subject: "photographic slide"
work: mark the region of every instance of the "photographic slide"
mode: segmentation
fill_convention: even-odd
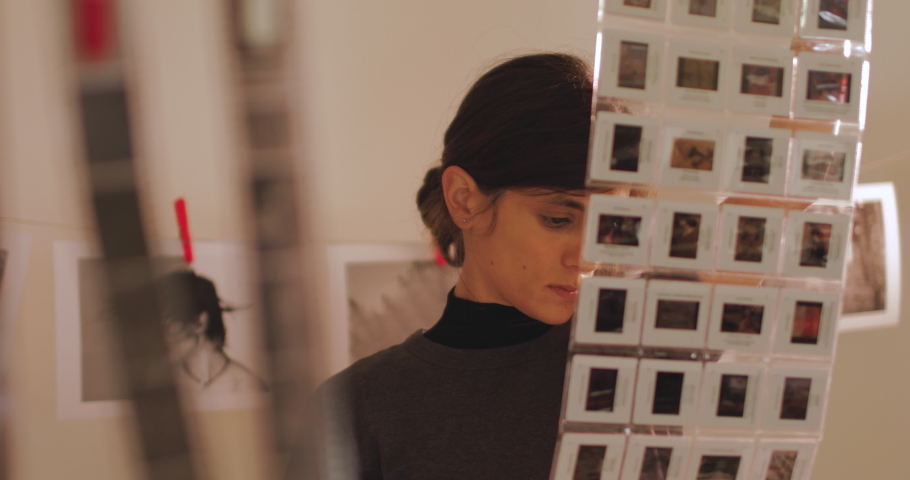
[[[621,480],[683,480],[683,469],[687,460],[692,441],[689,437],[673,435],[668,436],[662,435],[632,434],[625,453],[624,467]]]
[[[625,439],[624,435],[593,433],[570,433],[563,434],[559,442],[556,463],[554,470],[554,480],[619,480],[619,472],[625,445]]]
[[[802,2],[798,0],[743,0],[736,6],[735,13],[734,28],[740,31],[785,37],[794,35],[797,22],[797,13]]]
[[[655,20],[663,20],[666,16],[666,0],[605,0],[604,4],[607,13],[613,14],[624,15]]]
[[[719,87],[720,61],[715,60],[683,57],[678,57],[678,63],[676,85],[677,87],[704,90],[717,91]]]
[[[657,300],[657,314],[655,322],[655,327],[661,329],[692,330],[697,330],[699,314],[700,302],[696,301],[662,300]]]
[[[719,398],[718,398],[716,415],[723,417],[743,417],[745,409],[746,397],[749,381],[748,375],[722,375],[721,377]]]
[[[580,445],[578,451],[575,469],[574,470],[572,480],[599,480],[601,477],[601,471],[603,467],[604,458],[607,452],[607,446],[595,445]]]
[[[752,22],[767,24],[778,25],[781,23],[781,0],[754,0],[751,17]]]
[[[783,97],[783,90],[785,69],[780,67],[747,64],[743,64],[742,71],[741,94]]]
[[[668,475],[673,449],[671,448],[647,447],[644,452],[640,474],[637,480],[666,480]]]
[[[726,140],[726,126],[722,124],[671,119],[666,122],[664,130],[662,165],[659,180],[661,184],[675,186],[713,190],[719,186],[721,161],[724,151],[724,144]]]
[[[652,407],[652,414],[675,415],[679,415],[682,398],[683,385],[685,374],[681,372],[657,372],[655,383],[654,396]]]
[[[598,112],[595,125],[589,173],[590,179],[598,181],[649,184],[654,181],[654,150],[659,132],[660,118],[637,116],[607,112]]]
[[[576,342],[586,344],[611,345],[637,345],[640,339],[646,280],[609,277],[590,277],[582,280],[579,296],[574,333]]]
[[[633,421],[639,425],[659,425],[682,426],[695,424],[698,401],[698,390],[701,383],[702,367],[701,362],[649,359],[643,359],[640,363]]]
[[[691,15],[697,15],[709,17],[717,17],[717,0],[689,0],[688,13]]]
[[[828,263],[828,257],[830,246],[830,241],[832,230],[832,224],[822,223],[806,222],[803,227],[802,242],[800,260],[800,266],[807,267],[826,267]]]
[[[639,233],[641,229],[642,217],[625,216],[615,215],[607,215],[601,214],[599,220],[597,242],[606,245],[615,245],[637,247],[639,246]]]
[[[599,289],[597,313],[596,317],[595,328],[595,332],[605,332],[622,333],[626,306],[627,290],[611,289]]]
[[[726,157],[728,165],[725,186],[732,191],[776,195],[783,195],[785,191],[791,132],[779,129],[749,127],[736,125],[732,127],[728,140],[729,147]]]
[[[647,76],[649,44],[645,43],[629,41],[620,41],[620,51],[619,68],[617,85],[621,87],[641,90],[645,90]]]
[[[614,407],[618,370],[614,369],[592,368],[590,372],[588,387],[587,400],[585,407],[586,411],[601,411],[612,412]]]
[[[771,453],[770,461],[765,480],[791,480],[799,451],[791,450],[782,451],[778,450]]]
[[[780,209],[739,205],[724,205],[721,212],[720,247],[717,252],[717,269],[736,271],[771,274],[776,273],[781,249],[780,239],[783,226],[784,210]]]
[[[795,309],[791,333],[791,343],[798,344],[809,344],[814,345],[818,344],[818,339],[824,303],[819,302],[797,301]]]
[[[808,100],[834,103],[841,104],[846,104],[850,102],[852,77],[851,73],[809,70],[806,98]]]
[[[639,168],[643,127],[639,125],[628,125],[616,124],[614,131],[613,142],[610,165],[611,170],[627,172],[638,172]]]
[[[756,217],[740,216],[738,221],[734,259],[741,262],[746,262],[761,263],[763,258],[766,218],[762,217]]]
[[[823,151],[806,149],[804,152],[802,162],[802,171],[801,178],[807,180],[843,183],[847,153],[842,151]]]
[[[804,22],[801,26],[800,36],[809,38],[813,37],[830,38],[843,40],[847,39],[861,44],[865,39],[867,1],[863,0],[814,0],[807,2],[804,14]]]
[[[712,284],[700,282],[649,280],[642,337],[643,345],[688,348],[701,348],[705,346],[709,306],[712,289]]]
[[[745,147],[743,151],[743,159],[740,179],[742,182],[768,184],[771,170],[771,164],[773,151],[774,139],[768,138],[747,136],[745,139]]]
[[[835,136],[806,132],[797,132],[790,189],[791,195],[813,198],[831,198],[849,200],[852,194],[858,148],[857,138],[849,136]]]
[[[602,31],[601,60],[599,73],[598,96],[629,99],[643,101],[660,101],[663,74],[662,70],[664,53],[664,36],[640,32],[624,31],[610,28]],[[649,16],[661,9],[653,8],[633,7],[615,4],[615,0],[605,0],[609,3],[613,3],[612,9],[622,10],[622,14],[630,14],[638,16]]]
[[[809,432],[818,432],[822,425],[822,414],[825,408],[827,387],[830,375],[830,367],[794,367],[772,366],[769,370],[768,394],[764,400],[769,403],[763,408],[763,427],[770,430],[779,430]]]
[[[671,168],[698,170],[709,171],[713,170],[714,158],[715,142],[710,140],[683,138],[675,138],[673,142],[673,150],[671,156],[670,164]]]
[[[791,289],[783,289],[780,294],[778,326],[774,348],[778,353],[791,353],[826,356],[831,354],[837,323],[837,310],[840,303],[840,296],[838,292],[827,292]]]
[[[724,303],[723,307],[722,314],[721,332],[757,335],[761,334],[765,307],[762,305],[749,305]]]
[[[728,285],[716,285],[711,311],[711,324],[708,337],[708,348],[726,350],[730,349],[757,352],[767,351],[770,346],[771,337],[779,291],[775,288]]]
[[[853,57],[846,58],[842,55],[807,52],[800,52],[797,80],[795,114],[800,117],[839,120],[852,123],[859,121],[859,94],[865,63],[861,58]]]
[[[730,23],[732,11],[732,2],[729,0],[676,0],[676,4],[672,14],[672,20],[676,23],[684,24],[701,27],[724,29],[730,27]]]
[[[729,69],[731,46],[727,44],[675,39],[670,42],[668,51],[669,69],[666,82],[667,86],[666,100],[670,103],[688,106],[716,109],[724,109],[728,95],[726,79]],[[683,14],[685,23],[697,23],[707,21],[720,23],[718,19],[703,16],[689,15],[684,11],[674,10],[677,15]]]
[[[817,22],[817,28],[825,30],[837,30],[846,31],[848,28],[849,12],[848,5],[850,0],[819,0],[819,10]]]
[[[789,377],[785,379],[783,397],[779,418],[793,420],[805,420],[807,417],[812,380],[811,378],[799,378]]]
[[[694,259],[697,258],[699,234],[701,219],[700,214],[678,212],[674,214],[672,235],[670,242],[669,257]]]
[[[697,480],[737,480],[737,476],[741,459],[739,456],[706,456],[701,457],[699,464]]]
[[[732,68],[737,76],[738,85],[730,90],[730,107],[734,110],[749,113],[788,116],[790,110],[791,88],[794,54],[789,51],[750,47],[735,47]]]
[[[816,451],[818,439],[795,440],[775,439],[765,439],[760,441],[756,453],[756,461],[752,476],[756,480],[808,480],[809,469]]]

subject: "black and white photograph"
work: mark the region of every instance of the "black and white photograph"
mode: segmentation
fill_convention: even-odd
[[[760,480],[806,480],[809,472],[808,467],[811,463],[817,449],[817,439],[798,440],[765,439],[760,441],[756,450],[756,459],[753,478]]]
[[[579,343],[609,345],[637,345],[640,340],[645,288],[645,280],[607,277],[592,277],[583,279],[580,290],[578,308],[576,318],[575,341]]]
[[[648,184],[653,183],[654,173],[653,150],[659,131],[659,117],[646,117],[606,112],[599,112],[596,119],[592,149],[590,175],[591,180],[610,182],[622,182]]]
[[[602,97],[612,97],[646,101],[656,101],[660,99],[664,48],[663,36],[653,34],[609,29],[603,32],[598,95]],[[643,14],[654,12],[655,9],[618,5],[624,13]]]
[[[664,130],[664,154],[659,181],[665,185],[709,189],[715,189],[719,186],[720,173],[726,138],[724,125],[705,122],[667,120]]]
[[[741,175],[741,182],[768,184],[770,179],[774,139],[770,138],[746,136],[743,152]]]
[[[711,324],[708,341],[709,348],[722,349],[732,349],[759,352],[767,351],[770,345],[770,340],[778,293],[778,289],[763,287],[753,287],[730,285],[716,285],[711,312]]]
[[[633,420],[638,425],[658,425],[679,426],[694,425],[696,421],[696,413],[698,402],[698,392],[702,376],[702,367],[701,362],[642,359],[640,363]]]
[[[818,355],[825,356],[830,355],[836,330],[837,316],[837,310],[840,300],[840,295],[836,292],[825,292],[790,289],[784,289],[781,293],[779,308],[780,310],[778,332],[776,336],[775,351],[782,353],[798,353],[806,355]]]
[[[852,191],[858,145],[855,138],[841,137],[803,132],[798,132],[795,145],[793,175],[790,188],[791,194],[796,196],[834,198],[849,200]]]
[[[792,52],[752,47],[736,47],[733,54],[733,67],[738,85],[730,90],[730,105],[731,109],[747,113],[779,115],[788,116],[790,109],[791,87],[794,56]]]
[[[669,256],[677,258],[686,258],[693,259],[697,258],[701,218],[700,214],[678,212],[674,214],[672,234],[670,241]]]
[[[742,64],[740,93],[744,94],[777,97],[783,97],[783,92],[785,69],[781,67],[749,64]]]
[[[781,0],[753,0],[751,16],[752,21],[758,23],[777,25],[781,24]]]
[[[668,103],[705,108],[724,109],[727,96],[726,77],[730,62],[730,45],[677,39],[671,42],[668,51],[669,58],[670,76],[667,80],[668,86],[667,99]],[[686,20],[706,20],[715,21],[715,18],[685,14]]]
[[[768,394],[766,398],[767,404],[764,408],[763,427],[772,430],[780,430],[814,432],[820,430],[831,367],[794,367],[772,366],[769,370]]]
[[[783,274],[842,279],[849,231],[849,215],[825,214],[801,211],[790,211],[788,220],[786,244],[786,252],[783,268]]]
[[[718,363],[706,364],[704,375],[704,382],[702,390],[703,403],[707,407],[702,409],[700,416],[700,425],[715,427],[750,429],[756,427],[755,405],[763,379],[763,365],[753,363]]]
[[[846,31],[849,23],[849,0],[819,0],[819,8],[817,22],[817,28],[825,30],[839,30]]]
[[[619,480],[619,471],[624,453],[625,439],[624,435],[591,433],[566,433],[560,438],[554,475],[554,480]]]
[[[606,12],[613,14],[631,16],[645,18],[655,20],[663,20],[666,16],[667,0],[606,0],[604,3]]]
[[[619,87],[644,90],[646,85],[648,62],[648,55],[649,45],[646,43],[627,41],[620,41],[620,48],[619,69],[617,83]]]
[[[738,473],[740,464],[742,460],[740,456],[706,456],[701,457],[699,463],[697,480],[737,480]]]
[[[728,140],[729,147],[726,159],[728,166],[726,178],[726,187],[734,191],[778,195],[784,195],[790,139],[790,132],[779,129],[767,129],[739,126],[734,126],[731,130]]]
[[[647,264],[649,251],[648,246],[654,204],[651,199],[630,197],[621,197],[606,195],[591,195],[589,202],[586,220],[588,227],[585,233],[585,243],[583,253],[584,260],[594,262],[639,265]]]
[[[599,216],[598,227],[597,242],[606,245],[637,247],[640,246],[639,234],[641,229],[642,217],[613,215],[605,215],[603,214]]]
[[[857,186],[854,196],[854,218],[851,247],[848,255],[842,315],[838,323],[839,331],[897,325],[901,302],[901,280],[900,273],[901,257],[898,221],[894,185],[890,183],[862,184]]]
[[[629,437],[629,442],[626,450],[622,480],[682,480],[683,468],[691,447],[692,439],[685,436],[670,436],[638,435],[634,434]]]
[[[799,69],[797,80],[795,114],[800,117],[839,120],[847,122],[857,122],[859,113],[859,100],[864,64],[862,60],[854,57],[846,58],[842,55],[815,53],[810,52],[799,54]]]
[[[642,343],[647,346],[661,346],[687,348],[704,348],[710,307],[711,284],[700,282],[694,282],[659,280],[651,280],[648,284],[647,296],[642,337]]]
[[[632,396],[634,392],[634,384],[638,363],[638,359],[577,354],[572,357],[569,374],[568,395],[566,399],[566,420],[573,422],[625,423],[631,419],[632,403]]]
[[[765,227],[768,219],[761,217],[740,216],[738,220],[734,258],[735,261],[744,262],[761,263],[763,259],[765,232]]]

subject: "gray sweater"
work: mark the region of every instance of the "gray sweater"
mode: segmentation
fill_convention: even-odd
[[[354,478],[393,480],[545,480],[549,478],[557,435],[566,366],[569,325],[565,324],[553,328],[538,338],[513,346],[485,349],[456,349],[433,343],[418,330],[402,343],[359,361],[329,380],[322,390],[336,392],[331,404],[336,407],[347,402],[350,422],[335,422],[347,426],[336,431],[330,458],[336,472],[341,464],[350,464]],[[353,445],[348,454],[339,454],[338,445]],[[344,399],[337,398],[338,392],[344,392]]]

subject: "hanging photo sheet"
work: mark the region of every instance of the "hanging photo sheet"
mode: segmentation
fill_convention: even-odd
[[[739,0],[734,9],[734,28],[739,31],[786,37],[788,41],[795,33],[797,23],[799,6],[801,2],[797,0]]]
[[[732,76],[737,80],[730,89],[729,105],[732,110],[748,113],[770,115],[789,116],[791,101],[791,86],[794,54],[790,51],[739,47],[733,50]]]
[[[574,480],[585,479],[608,480],[619,480],[620,471],[626,442],[625,434],[567,433],[562,436],[558,449],[558,456],[555,471],[554,480]]]
[[[838,310],[840,303],[840,294],[835,292],[823,292],[789,289],[783,289],[780,296],[777,327],[773,350],[775,353],[826,356],[832,355],[837,330]]]
[[[773,274],[777,272],[781,249],[782,232],[784,216],[784,210],[780,209],[737,205],[723,205],[721,212],[720,235],[717,252],[717,268],[721,270],[755,273]]]
[[[713,190],[718,189],[724,155],[724,146],[726,138],[725,124],[674,120],[668,120],[664,126],[663,146],[661,154],[661,164],[660,183],[666,185]]]
[[[707,283],[652,280],[648,282],[642,343],[646,346],[653,346],[687,348],[704,348],[706,341],[706,334],[708,326],[711,289],[712,285]]]
[[[810,476],[810,471],[818,446],[818,440],[780,439],[763,439],[758,441],[755,456],[753,474],[752,478],[758,480],[808,480]]]
[[[724,29],[730,29],[732,10],[732,0],[673,0],[673,7],[671,13],[671,20],[676,23],[701,27]]]
[[[718,212],[716,206],[709,204],[665,201],[658,203],[656,229],[652,247],[651,264],[656,266],[705,270],[712,270]]]
[[[856,138],[844,136],[836,136],[810,132],[798,132],[796,136],[790,183],[790,195],[811,198],[828,198],[846,200],[851,199],[860,147]]]
[[[699,425],[714,427],[748,429],[754,429],[758,422],[758,409],[764,378],[764,367],[760,364],[707,363],[705,367]]]
[[[583,279],[579,296],[575,330],[575,342],[585,344],[610,345],[636,345],[640,344],[642,319],[644,307],[646,280],[604,277],[590,277]]]
[[[727,44],[713,43],[677,39],[670,42],[669,51],[669,71],[673,75],[666,79],[667,93],[666,98],[668,102],[680,105],[714,109],[725,109],[727,76],[730,48]]]
[[[801,17],[799,36],[835,39],[846,39],[860,42],[864,41],[866,26],[866,19],[868,6],[866,0],[806,0],[802,18]]]
[[[794,110],[797,117],[824,119],[855,123],[859,121],[860,104],[862,100],[861,89],[868,67],[868,63],[857,57],[846,58],[842,55],[804,52],[798,55],[798,77]]]
[[[638,265],[646,265],[648,260],[648,252],[654,202],[650,199],[613,196],[609,195],[590,195],[586,223],[585,242],[583,255],[585,260],[593,262]]]
[[[858,184],[854,192],[854,216],[851,247],[848,251],[843,306],[838,327],[839,331],[847,331],[898,325],[901,306],[901,267],[900,226],[897,211],[894,184],[888,183]]]
[[[801,211],[790,211],[788,215],[786,239],[782,272],[786,275],[807,276],[835,279],[841,279],[844,272],[844,263],[849,232],[850,215],[812,213]]]
[[[0,237],[0,369],[5,370],[4,363],[8,361],[16,318],[24,284],[32,242],[31,236],[12,232],[1,232]]]
[[[644,101],[660,101],[663,60],[664,56],[664,37],[657,35],[635,32],[620,31],[609,29],[602,34],[602,48],[598,81],[598,95],[602,97],[616,97]]]
[[[605,11],[611,14],[631,16],[658,20],[662,20],[666,18],[667,0],[605,0]]]
[[[192,272],[212,282],[221,308],[221,322],[225,333],[222,347],[207,327],[204,331],[172,321],[168,328],[168,347],[174,355],[186,354],[174,360],[174,374],[180,390],[191,393],[190,402],[196,410],[224,410],[257,408],[265,404],[270,387],[265,375],[264,341],[255,307],[253,285],[248,275],[252,252],[240,242],[194,242],[195,259]],[[128,395],[122,379],[113,344],[113,311],[103,279],[103,265],[100,254],[90,242],[56,242],[54,246],[57,364],[57,418],[79,418],[123,415],[129,411]],[[175,272],[187,272],[179,242],[164,242],[160,249],[162,256],[155,258],[153,265],[161,281],[172,281]],[[223,361],[223,367],[206,379],[188,363],[208,351],[212,361]],[[212,314],[208,314],[205,321],[217,322]],[[199,348],[188,349],[189,344]]]
[[[655,166],[654,158],[659,134],[659,118],[627,115],[604,112],[598,112],[596,120],[592,148],[589,176],[591,180],[613,182],[648,184],[653,183]]]
[[[685,478],[702,480],[715,479],[736,480],[753,480],[748,478],[749,470],[751,463],[755,441],[751,439],[727,438],[721,439],[697,438],[694,444]]]
[[[767,352],[770,348],[773,330],[775,326],[777,304],[779,291],[774,288],[748,287],[728,285],[715,285],[708,336],[708,348],[720,350],[734,350],[756,352]]]
[[[639,364],[638,378],[633,415],[633,423],[640,425],[685,426],[695,425],[696,419],[702,375],[702,363],[697,361],[682,361],[642,359]]]
[[[828,368],[778,367],[772,366],[769,371],[762,426],[766,429],[773,430],[800,431],[816,433],[821,429],[830,373]]]
[[[572,357],[569,373],[568,394],[566,400],[565,419],[570,422],[626,424],[631,420],[632,406],[638,360],[630,358],[584,355],[576,355]]]
[[[779,129],[733,126],[730,131],[726,150],[727,168],[725,176],[726,188],[732,191],[773,195],[784,195],[790,146],[790,131]]]
[[[627,447],[621,480],[683,480],[684,469],[692,446],[692,437],[641,435],[631,435]]]

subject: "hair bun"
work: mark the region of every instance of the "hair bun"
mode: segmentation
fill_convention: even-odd
[[[423,184],[418,191],[417,198],[418,207],[427,200],[429,196],[433,195],[438,189],[441,190],[442,182],[442,174],[444,170],[441,165],[428,169],[424,177]]]

